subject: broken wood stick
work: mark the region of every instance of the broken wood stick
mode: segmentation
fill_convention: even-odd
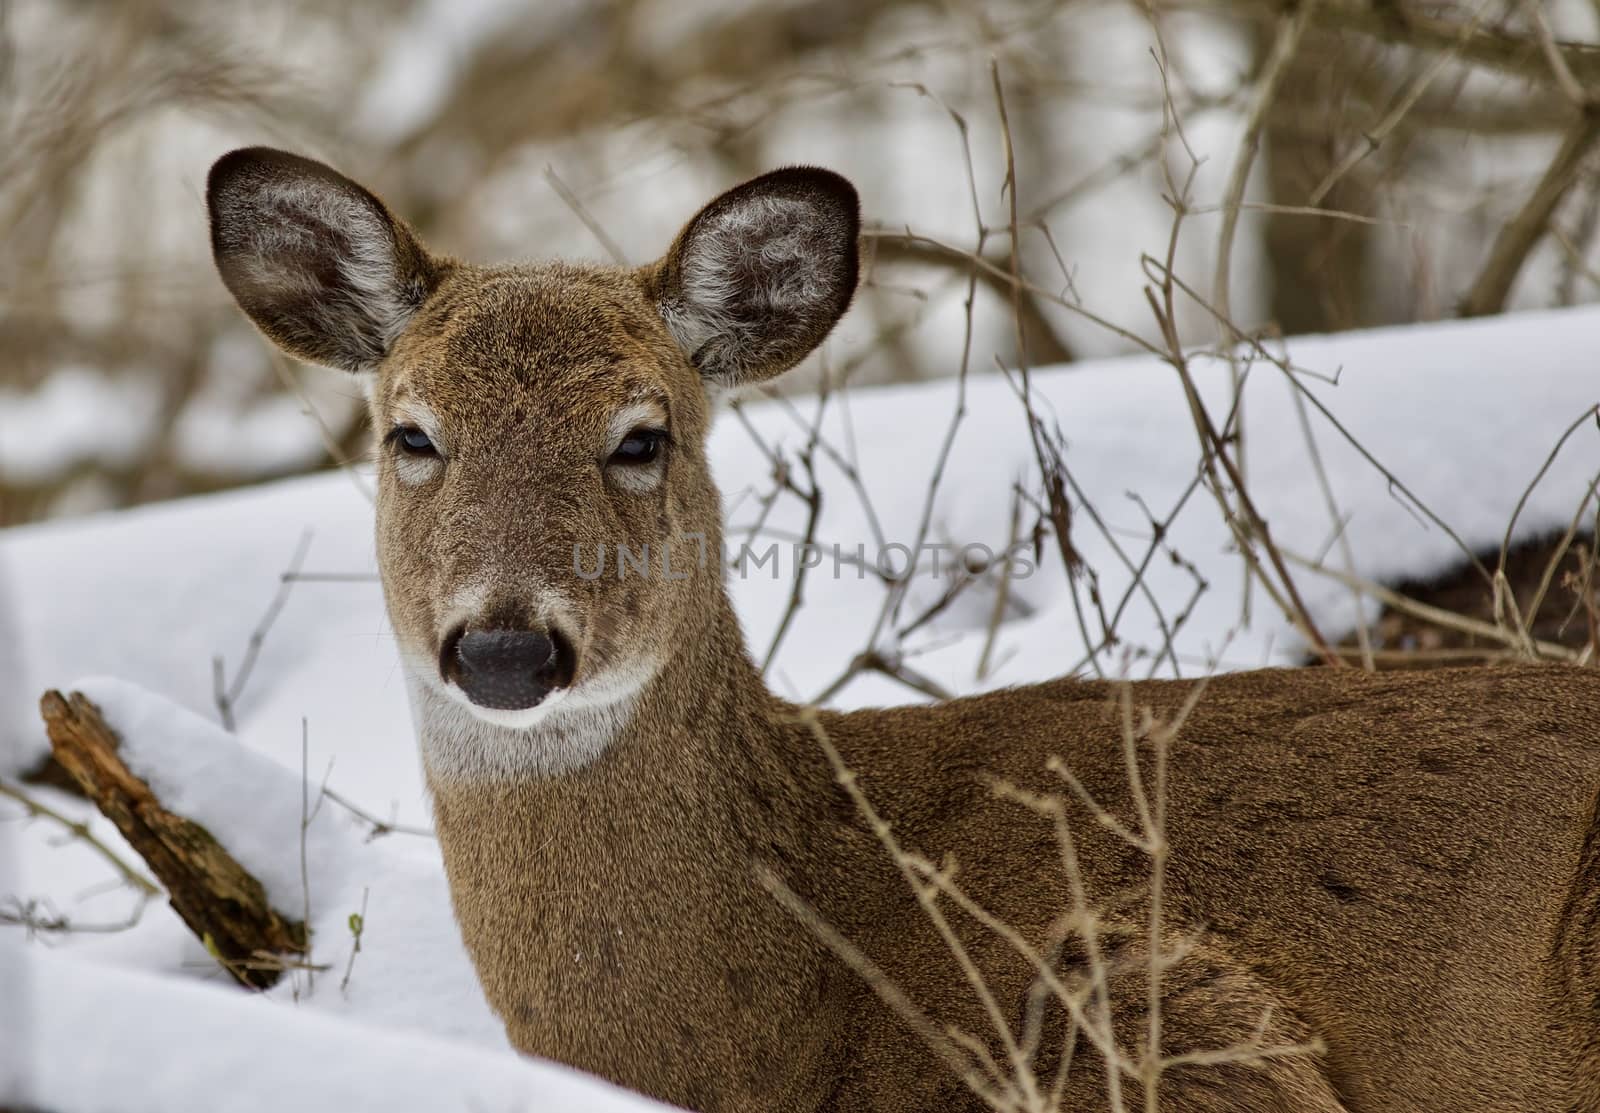
[[[234,978],[249,988],[266,989],[276,982],[284,970],[304,960],[307,938],[305,924],[278,913],[269,903],[264,886],[202,826],[164,806],[147,783],[131,771],[118,752],[119,740],[96,706],[79,692],[67,697],[52,689],[43,695],[40,706],[54,756],[145,862],[164,887],[174,910]]]

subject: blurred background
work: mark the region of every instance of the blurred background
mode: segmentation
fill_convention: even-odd
[[[718,191],[773,165],[810,161],[840,170],[859,184],[872,233],[867,287],[844,329],[784,390],[933,378],[957,373],[972,285],[972,374],[1113,355],[1156,333],[1143,290],[1172,237],[1174,187],[1194,176],[1174,268],[1199,294],[1176,323],[1186,344],[1220,342],[1207,297],[1247,332],[1303,334],[1590,301],[1598,295],[1596,115],[1584,92],[1600,74],[1600,10],[1591,0],[1417,4],[1402,0],[1076,0],[348,0],[0,0],[0,527],[209,491],[361,459],[368,440],[359,394],[345,377],[278,358],[234,310],[210,266],[203,205],[205,170],[227,148],[261,142],[321,157],[377,191],[438,250],[488,261],[557,255],[645,262],[661,253],[681,223]],[[1014,306],[1011,267],[1027,278]]]

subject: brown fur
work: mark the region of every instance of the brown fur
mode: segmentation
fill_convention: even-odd
[[[551,622],[531,601],[558,587],[578,646],[578,684],[648,656],[660,661],[594,759],[545,777],[444,762],[448,701],[418,682],[413,692],[455,910],[487,995],[517,1046],[696,1110],[940,1110],[977,1108],[976,1100],[885,1004],[756,881],[770,868],[940,1024],[991,1034],[975,996],[876,837],[867,829],[796,710],[769,693],[748,658],[715,561],[680,580],[575,576],[574,543],[663,544],[698,530],[719,542],[719,502],[702,450],[712,410],[703,376],[662,318],[663,293],[681,270],[677,256],[641,270],[565,265],[483,268],[427,257],[396,223],[406,273],[430,275],[426,300],[377,368],[372,413],[382,431],[422,400],[451,438],[447,465],[425,484],[401,484],[392,451],[380,454],[379,548],[390,613],[411,670],[431,668],[450,605],[464,584],[482,584],[477,605],[497,622]],[[1175,1067],[1161,1082],[1167,1111],[1600,1110],[1600,674],[1571,668],[1517,668],[1372,676],[1349,671],[1267,671],[1214,678],[1171,749],[1163,945],[1184,955],[1162,978],[1163,1053],[1205,1052],[1256,1038],[1269,1047],[1320,1040],[1323,1052],[1251,1063]],[[964,890],[1040,947],[1070,903],[1052,825],[991,791],[991,777],[1061,795],[1044,762],[1055,754],[1108,809],[1132,822],[1116,686],[1067,679],[933,706],[822,715],[820,723],[905,847],[957,865]],[[1148,862],[1073,802],[1068,813],[1092,900],[1103,911],[1118,1039],[1131,1054],[1144,1034]],[[617,410],[647,395],[665,406],[672,438],[661,484],[646,493],[619,488],[600,448]],[[1032,971],[993,933],[951,914],[1017,1031]],[[1096,1054],[1078,1041],[1063,1109],[1103,1109],[1106,1082]],[[474,744],[515,749],[566,746],[560,725],[517,730],[472,726]],[[780,371],[821,334],[805,313],[793,336],[771,339],[755,377]],[[1192,682],[1135,683],[1132,703],[1171,717]],[[248,312],[294,349],[270,291],[236,290]],[[250,210],[249,197],[213,176],[213,222]],[[1084,969],[1082,944],[1070,936],[1059,952],[1065,978]],[[1059,1049],[1065,1031],[1058,1007],[1047,1016],[1047,1047]],[[849,297],[825,290],[829,323]],[[748,357],[722,377],[752,378]],[[1057,1066],[1053,1049],[1038,1059],[1043,1078]]]

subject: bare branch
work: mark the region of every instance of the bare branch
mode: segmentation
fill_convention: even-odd
[[[1547,231],[1554,211],[1578,177],[1585,159],[1600,136],[1600,111],[1586,109],[1569,130],[1537,186],[1514,218],[1499,230],[1484,266],[1463,300],[1460,313],[1468,317],[1496,314],[1502,310],[1513,285],[1534,247]]]

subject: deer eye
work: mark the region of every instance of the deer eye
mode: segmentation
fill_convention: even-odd
[[[394,441],[401,451],[414,456],[437,456],[437,450],[432,441],[424,431],[414,426],[401,425],[395,427],[389,438]]]
[[[666,430],[651,428],[641,428],[633,431],[624,438],[610,457],[609,463],[626,466],[637,466],[651,463],[656,460],[667,437]]]

